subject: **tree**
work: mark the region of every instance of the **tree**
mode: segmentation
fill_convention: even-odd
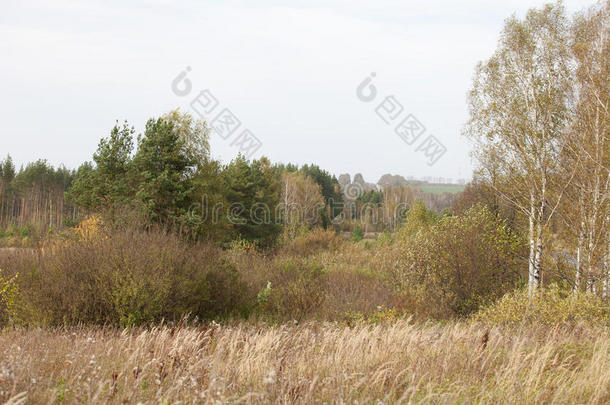
[[[284,235],[287,240],[291,239],[297,236],[298,231],[303,227],[311,227],[321,222],[321,214],[325,205],[324,197],[321,192],[321,187],[309,177],[300,172],[284,172],[281,177],[281,193],[280,200],[282,205],[281,218],[284,228]]]
[[[148,120],[144,136],[140,137],[137,152],[133,160],[134,175],[137,185],[135,197],[142,209],[148,225],[155,223],[167,226],[179,226],[187,212],[191,203],[191,194],[193,190],[193,184],[192,179],[197,162],[188,152],[185,139],[181,137],[173,122],[161,118]]]
[[[281,230],[281,225],[276,221],[275,212],[279,202],[279,183],[273,170],[267,158],[263,158],[250,162],[241,154],[225,167],[222,174],[226,200],[228,205],[228,216],[234,232],[241,238],[256,243],[263,248],[272,246]]]
[[[208,161],[210,152],[209,137],[209,129],[205,121],[194,119],[189,113],[181,113],[177,108],[162,116],[162,118],[174,125],[174,129],[183,142],[184,154],[199,167],[203,165]]]
[[[80,167],[77,173],[77,177],[69,193],[70,199],[76,204],[92,211],[108,213],[109,222],[114,222],[117,210],[131,203],[134,196],[132,173],[133,133],[136,131],[125,122],[121,128],[117,123],[113,128],[108,138],[101,139],[93,156],[95,167],[85,164]]]
[[[187,223],[191,232],[191,238],[196,239],[202,237],[208,240],[217,241],[226,240],[230,232],[230,225],[226,217],[219,212],[227,203],[225,195],[223,172],[222,166],[220,162],[208,158],[206,162],[202,165],[198,165],[197,171],[193,178],[193,184],[194,188],[192,209],[188,211]]]
[[[388,185],[384,187],[383,193],[382,212],[384,225],[386,225],[388,230],[395,230],[403,221],[407,212],[413,203],[415,198],[413,190],[409,185],[399,186],[401,185]]]
[[[520,213],[511,203],[501,198],[495,190],[500,187],[496,182],[494,187],[487,183],[487,179],[481,179],[476,175],[471,182],[467,184],[464,190],[458,194],[453,203],[451,209],[452,214],[457,215],[461,215],[470,208],[476,205],[484,205],[495,215],[499,218],[503,219],[510,228],[516,231],[521,228]]]
[[[7,192],[16,175],[15,168],[11,156],[7,155],[6,159],[2,162],[0,162],[0,225],[2,225],[5,211],[5,200]]]
[[[335,176],[322,169],[316,165],[313,164],[309,165],[305,165],[299,170],[304,174],[309,177],[321,187],[321,192],[328,207],[328,214],[330,218],[326,219],[332,219],[341,213],[343,204],[343,195],[341,191],[339,183]]]
[[[608,295],[608,273],[607,262],[609,243],[607,230],[610,224],[610,142],[608,129],[610,125],[610,114],[608,110],[610,99],[610,2],[599,4],[576,16],[572,29],[572,53],[576,68],[574,72],[575,94],[575,111],[562,163],[566,169],[575,171],[574,177],[567,191],[567,199],[562,214],[567,229],[576,241],[576,270],[574,286],[575,293],[581,288],[581,279],[585,278],[586,291],[594,292],[596,280],[602,279],[603,294]]]
[[[568,23],[562,4],[545,5],[541,10],[531,9],[522,22],[513,16],[506,21],[497,50],[491,58],[477,66],[473,87],[469,95],[470,118],[464,133],[476,143],[480,174],[488,179],[495,176],[503,180],[495,184],[489,182],[501,196],[516,206],[528,220],[529,259],[529,290],[531,295],[541,284],[541,267],[546,227],[556,211],[566,185],[571,181],[571,174],[560,171],[559,160],[565,141],[565,132],[569,121],[568,102],[570,87]]]

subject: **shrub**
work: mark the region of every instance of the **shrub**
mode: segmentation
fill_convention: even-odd
[[[17,275],[7,280],[3,275],[0,269],[0,327],[5,326],[15,320],[17,316],[17,303],[18,291],[16,281]]]
[[[104,238],[90,238],[75,240],[68,240],[45,251],[38,260],[22,261],[14,271],[24,273],[20,281],[34,310],[30,322],[55,325],[83,323],[90,324],[110,324],[129,326],[178,319],[187,314],[207,319],[221,318],[234,314],[247,312],[248,303],[243,292],[244,286],[234,268],[222,258],[220,249],[204,244],[189,244],[177,237],[163,232],[136,232],[127,231],[115,233]]]
[[[595,325],[610,326],[610,309],[601,298],[592,294],[581,293],[574,295],[571,290],[563,290],[554,284],[548,288],[542,289],[530,298],[526,290],[516,290],[505,295],[501,299],[476,313],[472,318],[472,320],[492,325],[509,325],[507,326],[541,324],[545,325],[572,324],[583,322]]]
[[[360,225],[356,225],[356,226],[352,233],[351,234],[351,240],[354,242],[359,242],[363,240],[364,236],[364,234],[362,228],[361,229]]]
[[[341,238],[334,232],[330,230],[325,230],[321,228],[316,228],[308,232],[295,238],[288,244],[282,248],[282,253],[293,255],[308,256],[323,251],[335,251],[343,242]]]
[[[402,250],[398,252],[392,276],[397,286],[413,304],[416,312],[439,318],[467,315],[477,310],[480,306],[494,301],[517,286],[521,264],[521,252],[523,245],[520,239],[515,235],[485,207],[477,206],[468,210],[463,216],[445,217],[416,231],[408,233],[412,236],[400,238],[397,243]]]
[[[270,317],[274,320],[282,320],[293,319],[300,320],[310,317],[315,314],[324,301],[324,267],[317,263],[295,258],[280,260],[269,273],[269,279],[265,288],[260,290],[258,297],[258,311],[259,315]]]

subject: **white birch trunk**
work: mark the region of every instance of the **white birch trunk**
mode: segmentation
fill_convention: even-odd
[[[579,292],[580,288],[581,278],[581,267],[582,245],[582,231],[579,235],[578,241],[576,263],[576,271],[574,284],[573,291],[575,294]]]
[[[534,274],[535,270],[536,254],[536,243],[534,235],[535,227],[534,200],[533,193],[531,196],[531,200],[529,216],[528,241],[529,241],[529,267],[528,292],[531,297],[534,293],[535,287],[535,281]]]

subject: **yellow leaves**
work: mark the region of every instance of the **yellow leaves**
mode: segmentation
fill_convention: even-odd
[[[610,325],[610,310],[599,297],[589,294],[582,294],[574,295],[570,292],[560,290],[557,286],[551,286],[536,293],[533,297],[529,297],[526,291],[517,291],[506,295],[500,300],[487,308],[483,309],[473,316],[473,320],[491,324],[569,324],[583,322],[594,325],[606,326]]]
[[[16,306],[17,302],[18,290],[16,283],[17,275],[16,275],[9,279],[5,279],[2,275],[2,271],[0,268],[0,326],[7,324],[15,318],[17,314],[17,310]]]
[[[103,228],[104,224],[100,216],[96,215],[92,215],[84,220],[76,227],[74,231],[76,235],[80,240],[85,241],[95,240],[100,238],[107,239],[107,236],[103,235]]]

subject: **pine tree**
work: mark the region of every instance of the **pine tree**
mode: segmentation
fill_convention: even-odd
[[[140,204],[148,224],[157,223],[172,226],[180,224],[186,214],[191,203],[193,184],[192,179],[196,163],[194,159],[188,156],[185,149],[185,141],[180,136],[173,123],[163,118],[148,120],[144,136],[139,139],[139,146],[134,161],[134,175],[137,180],[137,186],[136,199]]]
[[[227,166],[223,172],[224,185],[228,207],[228,213],[229,221],[232,225],[234,232],[242,238],[256,243],[263,247],[269,247],[274,243],[281,229],[281,225],[276,222],[276,210],[279,203],[279,182],[267,159],[263,158],[250,162],[240,155]]]

